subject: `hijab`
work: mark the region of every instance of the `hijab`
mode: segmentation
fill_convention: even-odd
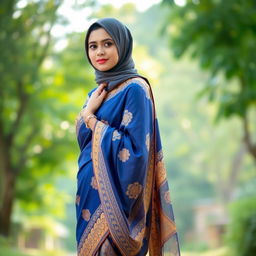
[[[134,62],[132,58],[133,39],[129,30],[126,26],[116,19],[112,18],[104,18],[97,21],[90,26],[87,32],[85,40],[85,49],[87,57],[90,63],[93,67],[95,71],[95,80],[98,85],[104,82],[108,83],[107,84],[107,91],[110,91],[116,87],[116,86],[130,78],[137,77],[141,77],[147,81],[147,79],[137,73]],[[88,40],[91,32],[97,28],[101,28],[105,29],[107,33],[111,36],[117,48],[119,58],[118,62],[114,67],[109,70],[105,71],[100,71],[95,68],[92,64],[89,58],[88,49]]]

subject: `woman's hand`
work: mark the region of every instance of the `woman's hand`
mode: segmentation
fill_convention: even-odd
[[[103,83],[98,86],[98,87],[92,94],[89,99],[86,106],[82,112],[83,117],[84,119],[90,114],[94,114],[101,105],[104,99],[107,94],[107,92],[105,89],[105,88],[107,84],[105,83]]]

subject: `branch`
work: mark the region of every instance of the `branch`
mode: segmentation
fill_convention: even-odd
[[[25,140],[25,142],[22,146],[18,148],[19,155],[19,159],[16,166],[15,166],[14,170],[16,174],[19,174],[25,165],[27,161],[28,157],[29,158],[26,153],[31,143],[38,132],[38,126],[34,126],[33,128]]]
[[[17,113],[16,118],[13,123],[9,133],[7,137],[7,141],[10,147],[12,145],[15,133],[17,133],[17,130],[19,126],[23,115],[25,111],[28,100],[28,94],[26,94],[23,90],[23,84],[21,80],[20,79],[17,83],[17,89],[19,102],[19,106],[17,110]]]
[[[50,20],[50,27],[46,34],[47,38],[47,41],[44,47],[43,48],[41,55],[38,58],[38,65],[37,63],[38,68],[40,67],[47,54],[48,49],[50,44],[51,38],[51,32],[53,27],[55,23],[56,17],[57,19],[56,13],[58,8],[60,7],[61,1],[60,2],[56,4],[55,9]]]
[[[224,196],[226,201],[230,201],[231,200],[233,195],[232,194],[236,185],[238,178],[240,170],[241,172],[241,167],[244,157],[246,150],[244,143],[241,143],[239,148],[237,152],[235,154],[231,163],[228,180],[227,181],[224,190]]]

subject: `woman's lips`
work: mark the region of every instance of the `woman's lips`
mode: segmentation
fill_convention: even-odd
[[[100,59],[96,61],[98,62],[96,63],[103,64],[108,60],[106,59]]]

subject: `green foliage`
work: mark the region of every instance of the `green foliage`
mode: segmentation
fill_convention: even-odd
[[[16,249],[12,248],[11,249],[10,241],[5,238],[1,236],[0,237],[0,249],[1,255],[8,256],[27,256],[27,254],[23,253],[22,253]]]
[[[252,256],[256,255],[256,239],[255,241],[256,233],[256,196],[252,197],[249,197],[238,201],[232,204],[231,209],[231,221],[228,227],[228,240],[230,245],[233,250],[233,254],[231,255],[238,256]]]
[[[17,249],[12,248],[8,248],[0,246],[1,255],[8,256],[27,256],[29,255],[21,252]]]
[[[65,214],[64,204],[73,200],[67,193],[64,188],[60,190],[56,185],[56,181],[62,174],[72,178],[75,184],[75,174],[78,150],[75,133],[75,119],[87,96],[88,91],[94,84],[91,72],[85,72],[88,66],[85,62],[83,44],[83,34],[71,34],[65,37],[68,46],[62,51],[56,51],[55,46],[56,41],[51,34],[52,28],[55,24],[63,22],[63,18],[57,15],[57,10],[62,1],[49,0],[45,1],[20,1],[1,1],[0,8],[0,45],[2,50],[0,54],[1,61],[0,68],[0,152],[6,152],[6,159],[1,153],[0,160],[0,173],[1,177],[0,192],[0,208],[2,204],[3,192],[5,187],[6,173],[12,173],[16,176],[15,185],[14,202],[17,203],[17,208],[29,215],[40,215],[49,214],[62,219]],[[16,222],[23,214],[16,214]]]
[[[113,16],[119,18],[130,28],[134,37],[134,59],[139,73],[145,70],[145,74],[151,82],[154,93],[163,146],[164,158],[167,168],[175,216],[182,248],[187,241],[186,236],[189,231],[193,231],[194,206],[197,200],[207,198],[215,198],[222,199],[224,190],[229,189],[233,191],[234,187],[229,187],[229,181],[232,174],[231,163],[239,145],[238,141],[234,137],[240,138],[239,121],[235,119],[220,123],[218,127],[213,127],[212,122],[217,108],[215,102],[211,106],[202,98],[195,100],[196,93],[203,88],[207,80],[207,76],[202,72],[189,60],[184,58],[179,62],[171,57],[168,50],[166,37],[159,36],[163,16],[168,10],[155,5],[144,13],[124,11],[110,6],[101,9],[96,15],[98,19],[109,13]],[[247,158],[242,164],[241,171],[247,170],[253,174],[253,163]],[[244,171],[244,185],[248,180],[248,173]],[[156,63],[153,67],[149,65],[152,60]],[[240,185],[238,180],[235,186]],[[157,77],[152,75],[157,72]],[[150,30],[149,34],[144,32]]]
[[[180,57],[187,51],[191,52],[192,57],[198,59],[202,68],[210,70],[210,78],[208,84],[201,93],[209,96],[211,100],[219,101],[219,106],[218,117],[229,117],[232,115],[244,116],[249,108],[256,105],[256,14],[255,0],[234,0],[220,1],[212,0],[200,1],[188,0],[184,6],[176,6],[174,1],[163,1],[170,4],[169,11],[169,15],[166,21],[166,30],[170,38],[171,47],[176,57]],[[229,82],[222,82],[218,80],[219,76],[223,74],[227,80],[234,79],[238,85],[233,85]]]
[[[33,1],[12,16],[16,9],[7,15],[3,11],[11,1],[1,1],[1,23],[0,38],[1,50],[0,77],[0,120],[4,120],[4,134],[7,135],[15,121],[21,101],[26,103],[24,114],[16,130],[11,156],[13,165],[19,168],[15,197],[16,203],[14,218],[21,221],[25,215],[28,223],[31,215],[38,219],[42,216],[57,216],[62,219],[65,212],[68,216],[66,221],[71,235],[66,238],[65,245],[74,250],[75,239],[74,189],[78,148],[75,138],[74,120],[86,97],[88,90],[94,87],[93,70],[86,64],[83,51],[84,35],[76,33],[64,36],[68,46],[61,51],[54,48],[55,41],[51,37],[45,56],[38,66],[39,55],[42,51],[49,27],[47,23],[50,19],[51,8],[47,13],[39,12],[47,1]],[[160,38],[158,32],[163,15],[169,8],[163,10],[156,6],[145,13],[137,13],[132,5],[127,5],[120,10],[110,6],[99,11],[98,17],[113,16],[121,19],[131,28],[135,41],[136,67],[150,79],[154,90],[161,133],[165,159],[179,234],[184,245],[186,233],[193,228],[193,206],[196,200],[201,198],[221,196],[221,189],[225,188],[230,176],[230,163],[239,143],[233,139],[242,136],[236,119],[228,123],[224,122],[213,128],[211,123],[216,109],[215,101],[210,107],[203,99],[195,102],[194,95],[206,82],[206,76],[201,72],[187,59],[178,62],[170,58],[165,38]],[[242,182],[245,187],[249,178],[254,175],[252,160],[246,158],[240,169],[243,170]],[[219,87],[215,79],[211,80],[213,100]],[[238,93],[240,87],[234,82],[224,88]],[[42,252],[42,255],[52,254],[57,256],[57,252]],[[31,5],[36,5],[31,13],[28,12]],[[38,33],[40,29],[46,33],[41,37]],[[16,61],[14,69],[11,59]],[[41,16],[38,20],[33,15]],[[25,27],[32,22],[33,26]],[[64,202],[68,203],[65,209]],[[25,93],[26,99],[22,100]]]

